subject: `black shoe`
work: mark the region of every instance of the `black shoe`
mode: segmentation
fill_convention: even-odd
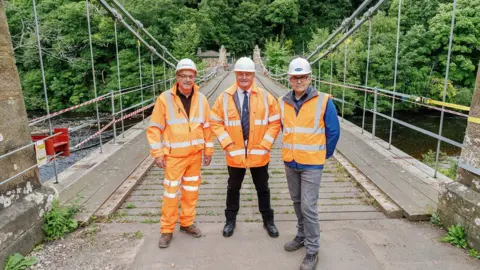
[[[299,249],[304,246],[305,238],[306,237],[300,237],[296,236],[293,240],[288,242],[284,245],[284,249],[287,251],[295,251]]]
[[[315,270],[318,262],[318,253],[313,253],[315,254],[306,254],[306,255],[300,267],[300,270]]]
[[[275,238],[279,236],[279,233],[276,227],[273,222],[266,222],[265,224],[264,222],[264,227],[267,231],[269,236]]]
[[[227,221],[224,227],[223,232],[223,236],[225,237],[229,237],[233,235],[236,224],[235,220],[227,220]]]

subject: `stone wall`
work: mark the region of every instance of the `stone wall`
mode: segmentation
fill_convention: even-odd
[[[439,213],[446,229],[450,226],[459,224],[465,228],[467,235],[469,246],[480,251],[480,151],[480,123],[472,119],[480,119],[480,62],[479,64],[473,97],[469,115],[469,120],[459,163],[459,167],[457,171],[456,181],[445,185],[439,197],[438,207]]]

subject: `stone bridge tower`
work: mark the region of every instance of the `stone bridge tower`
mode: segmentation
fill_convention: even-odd
[[[18,71],[16,67],[13,48],[6,17],[4,1],[0,0],[0,127],[0,156],[10,152],[14,153],[0,159],[0,269],[2,269],[8,255],[18,252],[24,254],[30,252],[35,246],[43,240],[43,233],[41,228],[43,224],[43,215],[48,208],[53,198],[54,191],[41,185],[39,178],[39,170],[35,165],[37,161],[33,146],[14,152],[15,150],[31,143],[30,131]]]

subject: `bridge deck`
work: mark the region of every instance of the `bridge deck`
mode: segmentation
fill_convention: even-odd
[[[35,269],[227,269],[297,269],[304,256],[304,248],[297,252],[285,252],[282,245],[293,238],[296,232],[296,223],[278,150],[280,140],[277,139],[270,166],[271,178],[272,202],[280,234],[278,239],[269,238],[259,222],[260,216],[257,212],[257,203],[248,173],[243,187],[240,217],[234,236],[225,239],[221,234],[223,217],[226,183],[226,171],[222,153],[218,148],[211,166],[203,169],[203,180],[198,208],[198,225],[205,236],[196,240],[184,234],[176,233],[170,247],[161,251],[157,247],[159,232],[159,214],[161,202],[163,171],[155,167],[151,168],[123,206],[109,223],[95,224],[69,235],[65,239],[47,243],[41,248],[31,254],[41,260]],[[444,231],[437,229],[426,223],[411,223],[403,219],[389,219],[370,205],[366,195],[357,187],[357,183],[350,178],[337,160],[329,160],[325,170],[321,190],[321,197],[318,202],[321,222],[321,246],[319,254],[319,269],[363,269],[367,270],[386,269],[478,269],[478,262],[466,255],[464,251],[438,241],[444,235]],[[220,91],[232,82],[232,75],[219,87]],[[108,161],[116,163],[117,155]],[[274,82],[261,79],[266,85]],[[218,95],[218,90],[211,97]],[[113,176],[110,171],[105,173]]]
[[[324,171],[320,192],[319,204],[319,220],[369,219],[382,219],[387,218],[373,206],[367,197],[348,176],[339,163],[334,160],[329,160]],[[223,222],[226,194],[226,184],[228,175],[225,162],[224,153],[216,142],[216,147],[211,166],[202,168],[202,180],[197,211],[196,222]],[[163,169],[153,166],[140,184],[136,188],[116,215],[118,222],[131,222],[158,223],[160,218],[161,199],[163,192],[162,182],[163,178]],[[281,135],[275,142],[271,157],[270,167],[269,165],[272,206],[276,214],[275,221],[295,221],[296,217],[289,194],[284,171],[284,166],[281,160]],[[239,222],[261,222],[261,216],[259,212],[255,188],[248,172],[241,191],[241,207],[238,217]],[[211,105],[220,93],[235,81],[232,73],[219,86],[217,91],[213,92],[209,99]],[[257,80],[257,84],[261,87],[265,86],[261,82]]]

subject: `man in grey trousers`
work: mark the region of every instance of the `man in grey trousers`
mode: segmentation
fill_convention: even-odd
[[[330,95],[319,92],[311,86],[311,67],[308,61],[302,58],[296,58],[290,62],[288,73],[293,90],[279,99],[283,135],[282,158],[285,164],[285,169],[289,190],[298,221],[297,226],[298,230],[295,238],[284,245],[285,251],[295,251],[304,246],[306,247],[306,255],[301,265],[300,270],[314,270],[318,262],[318,252],[320,245],[320,228],[318,219],[317,204],[322,173],[325,161],[333,155],[340,135],[340,128],[336,109]]]

